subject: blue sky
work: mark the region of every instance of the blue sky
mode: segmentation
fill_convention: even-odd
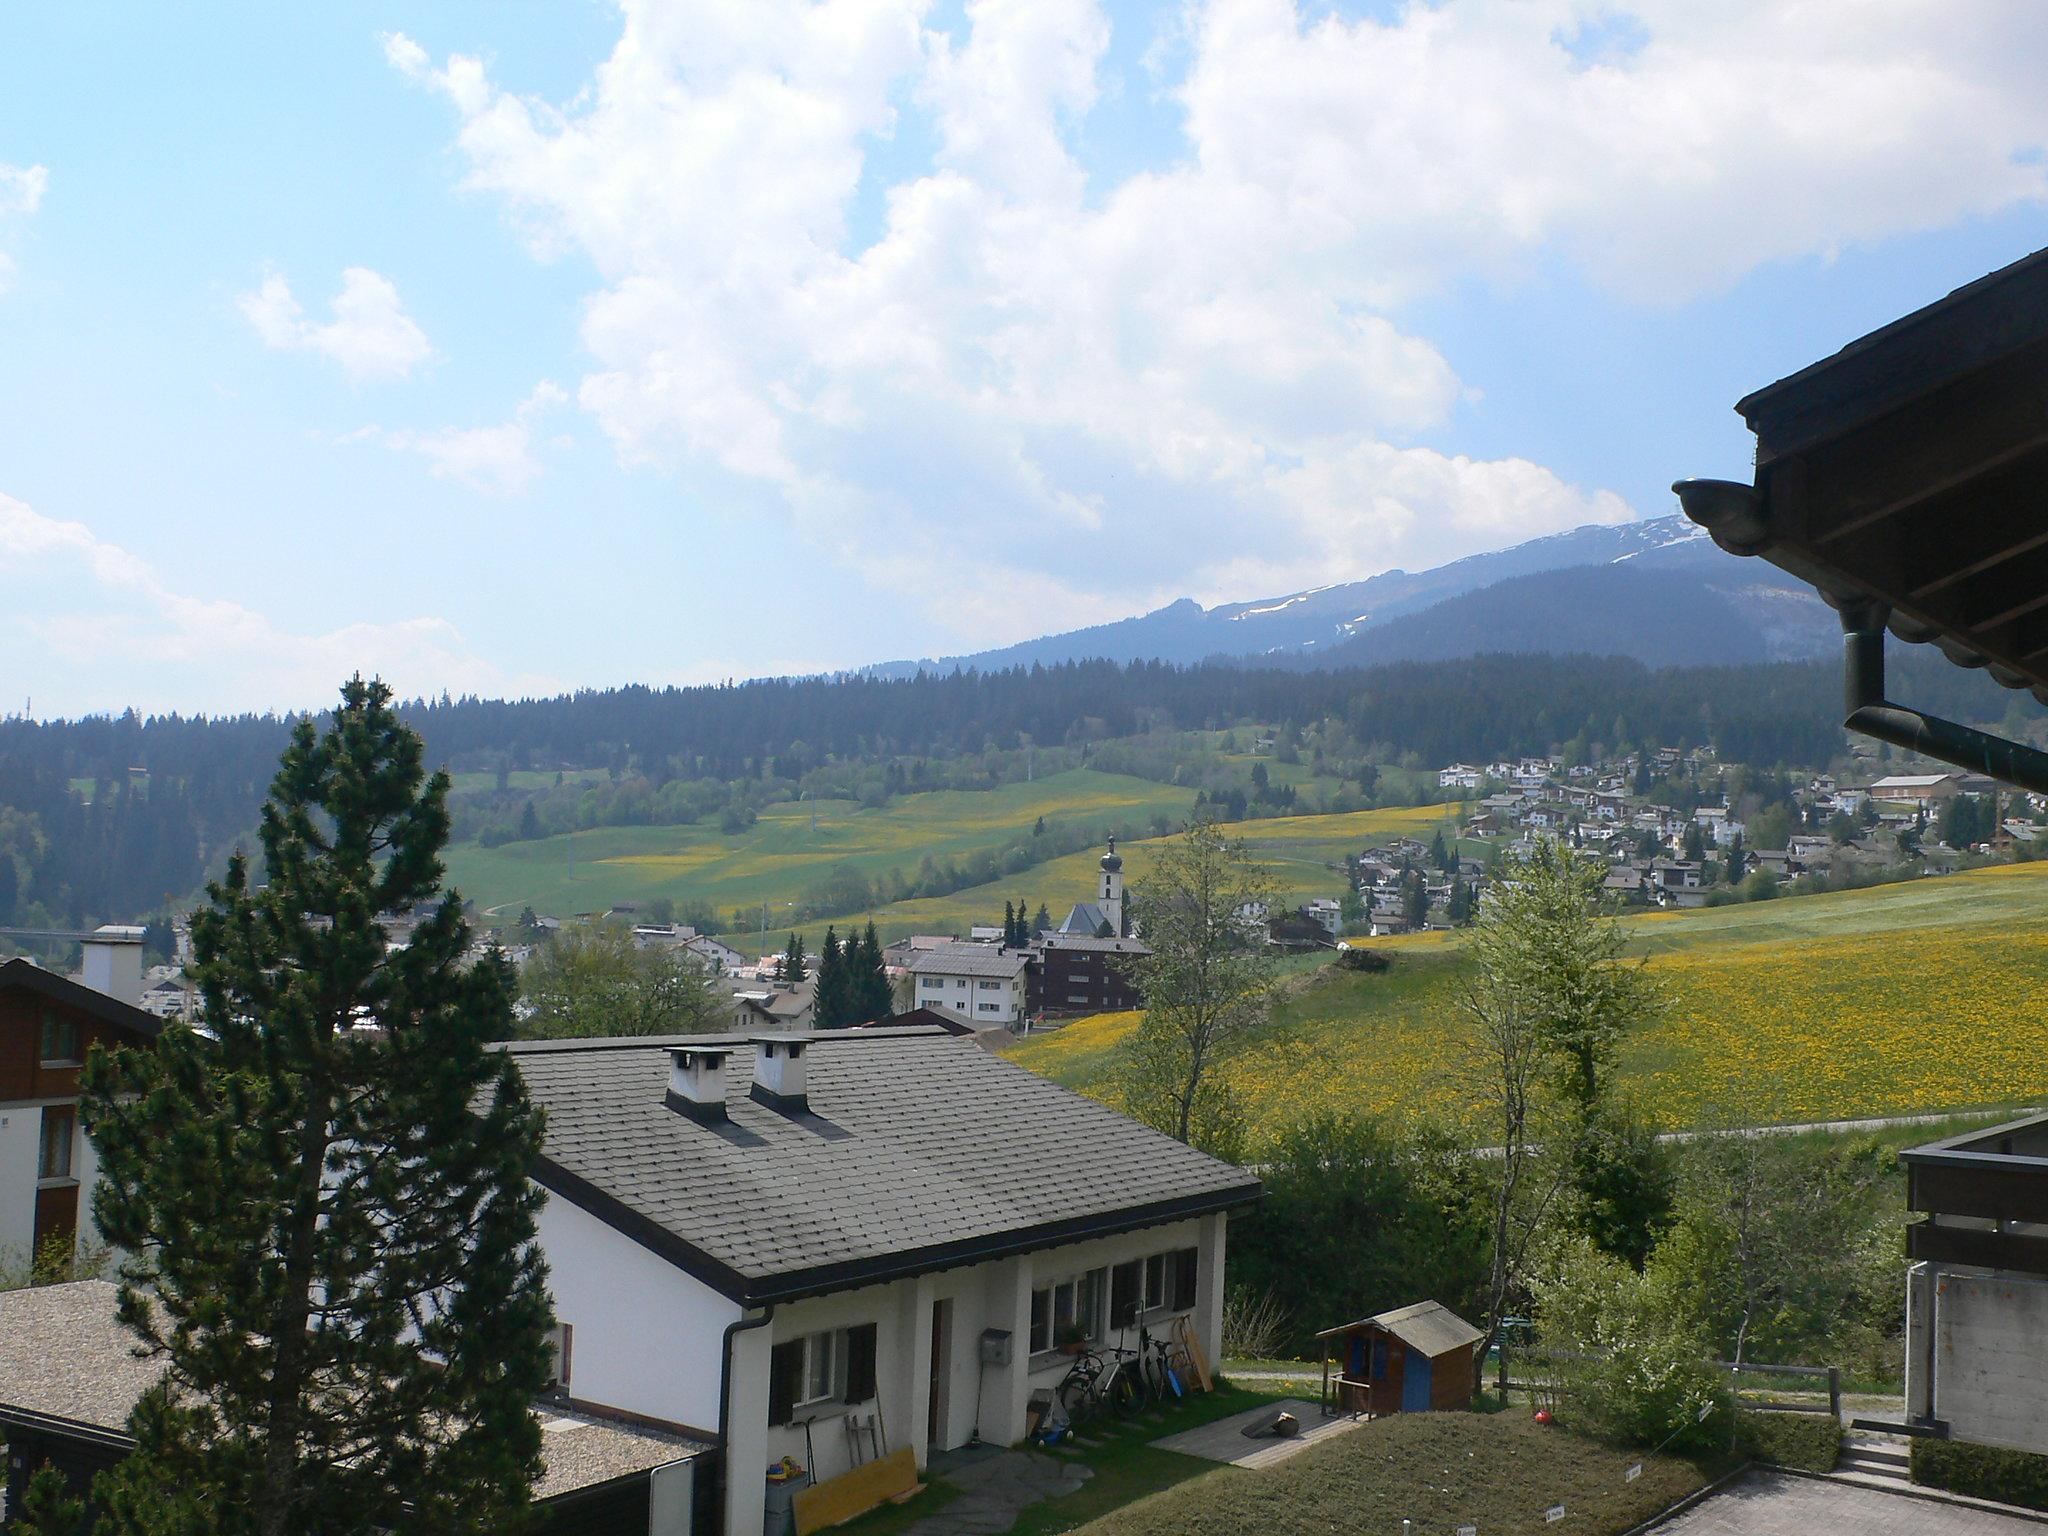
[[[319,704],[357,666],[416,694],[699,680],[961,651],[1142,610],[1183,594],[1218,602],[1427,564],[1591,521],[1665,513],[1677,474],[1742,474],[1750,450],[1734,398],[2045,242],[2048,9],[2026,4],[1866,6],[1851,24],[1789,1],[1481,0],[1342,6],[1250,0],[1103,6],[1088,0],[649,4],[210,6],[177,17],[128,6],[25,6],[0,11],[0,710],[233,709]]]

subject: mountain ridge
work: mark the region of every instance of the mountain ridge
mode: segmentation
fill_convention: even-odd
[[[1212,660],[1267,661],[1282,664],[1368,665],[1377,660],[1476,654],[1442,645],[1486,646],[1486,627],[1456,611],[1424,624],[1418,616],[1498,588],[1496,617],[1512,637],[1531,640],[1495,648],[1580,651],[1631,656],[1658,665],[1672,658],[1675,643],[1649,619],[1657,602],[1695,628],[1704,661],[1801,658],[1828,653],[1833,639],[1824,607],[1809,589],[1770,567],[1726,555],[1681,514],[1617,524],[1591,524],[1417,572],[1396,568],[1356,581],[1206,607],[1185,597],[1145,614],[964,655],[888,662],[859,669],[862,675],[889,679],[954,670],[991,671],[1088,659],[1190,663]],[[1605,605],[1592,615],[1571,614],[1575,645],[1539,645],[1546,603],[1590,601]],[[1526,579],[1586,568],[1622,573],[1600,580],[1533,582]],[[1396,634],[1369,645],[1369,637],[1391,626]],[[1606,630],[1597,621],[1604,610],[1618,615]]]

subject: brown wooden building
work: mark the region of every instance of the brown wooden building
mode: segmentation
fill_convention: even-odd
[[[1150,954],[1150,949],[1137,939],[1050,933],[1032,941],[1031,964],[1026,977],[1026,1013],[1032,1016],[1125,1011],[1144,1007],[1143,994],[1128,978],[1125,968],[1131,958]]]
[[[1474,1349],[1485,1335],[1435,1301],[1424,1301],[1320,1332],[1317,1336],[1324,1344],[1323,1403],[1324,1413],[1360,1413],[1375,1417],[1394,1413],[1464,1408],[1471,1400],[1475,1382]]]
[[[0,1259],[25,1260],[49,1238],[72,1238],[83,1223],[82,1194],[96,1178],[96,1159],[78,1124],[79,1078],[86,1052],[95,1044],[110,1046],[148,1043],[161,1031],[164,1021],[143,1009],[19,958],[0,963]]]

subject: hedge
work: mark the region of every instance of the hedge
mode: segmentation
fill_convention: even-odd
[[[1737,1434],[1742,1451],[1753,1459],[1788,1468],[1824,1473],[1832,1471],[1837,1463],[1843,1433],[1840,1421],[1831,1415],[1803,1412],[1746,1410],[1740,1413]]]
[[[2048,1456],[1966,1442],[1915,1437],[1910,1448],[1910,1474],[1913,1482],[1961,1494],[2048,1511]]]

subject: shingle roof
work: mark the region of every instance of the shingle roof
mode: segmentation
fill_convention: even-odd
[[[0,1422],[34,1420],[55,1430],[117,1446],[131,1442],[125,1425],[138,1399],[162,1376],[164,1361],[134,1355],[134,1338],[116,1319],[117,1286],[94,1280],[0,1293]],[[535,1498],[548,1499],[696,1455],[709,1445],[679,1436],[549,1408],[542,1408],[544,1474],[535,1488]]]
[[[1022,951],[988,944],[961,943],[913,955],[905,968],[914,974],[932,974],[986,977],[1015,977],[1029,964],[1029,955]]]
[[[534,1042],[511,1045],[532,1097],[548,1111],[547,1138],[536,1180],[727,1295],[753,1303],[841,1289],[1245,1204],[1261,1192],[1257,1179],[977,1048],[932,1029],[871,1029],[807,1034],[808,1113],[793,1116],[750,1098],[754,1048],[746,1035]],[[667,1107],[670,1045],[727,1045],[725,1123],[705,1125]]]

